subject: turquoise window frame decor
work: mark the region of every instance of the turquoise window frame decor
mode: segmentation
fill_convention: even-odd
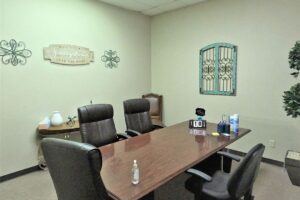
[[[199,76],[200,88],[200,93],[210,95],[219,95],[236,96],[236,85],[237,63],[237,46],[229,43],[215,43],[205,47],[200,50],[199,70],[200,72]]]

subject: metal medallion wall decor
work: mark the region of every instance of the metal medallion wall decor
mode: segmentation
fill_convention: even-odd
[[[7,64],[11,63],[14,67],[15,66],[19,64],[25,65],[27,61],[26,59],[30,57],[32,54],[31,50],[25,49],[25,43],[20,41],[18,44],[14,39],[11,39],[9,42],[4,40],[3,39],[0,43],[0,55],[2,58],[2,63]]]
[[[58,64],[69,65],[80,65],[89,64],[89,63],[94,61],[94,52],[89,50],[88,48],[73,45],[59,44],[53,44],[55,45],[51,45],[48,47],[43,49],[44,59],[46,60],[50,60],[50,62]]]
[[[109,51],[105,51],[103,56],[101,58],[102,61],[105,62],[105,66],[109,68],[117,67],[119,62],[120,62],[120,58],[117,56],[117,52],[116,51],[108,50]]]

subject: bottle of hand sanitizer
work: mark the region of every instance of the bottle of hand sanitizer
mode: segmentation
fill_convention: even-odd
[[[139,183],[139,169],[137,163],[136,159],[135,161],[134,159],[132,170],[132,174],[131,178],[132,184],[136,185],[137,184]]]

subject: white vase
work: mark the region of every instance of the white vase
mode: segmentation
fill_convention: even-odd
[[[63,124],[63,119],[59,111],[54,111],[51,118],[51,125],[54,126],[58,126],[62,124]]]

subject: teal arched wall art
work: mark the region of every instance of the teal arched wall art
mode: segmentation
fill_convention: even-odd
[[[200,93],[210,95],[236,95],[236,89],[237,55],[237,46],[227,43],[215,43],[205,47],[200,50],[200,59],[199,70],[200,72],[199,77]]]

